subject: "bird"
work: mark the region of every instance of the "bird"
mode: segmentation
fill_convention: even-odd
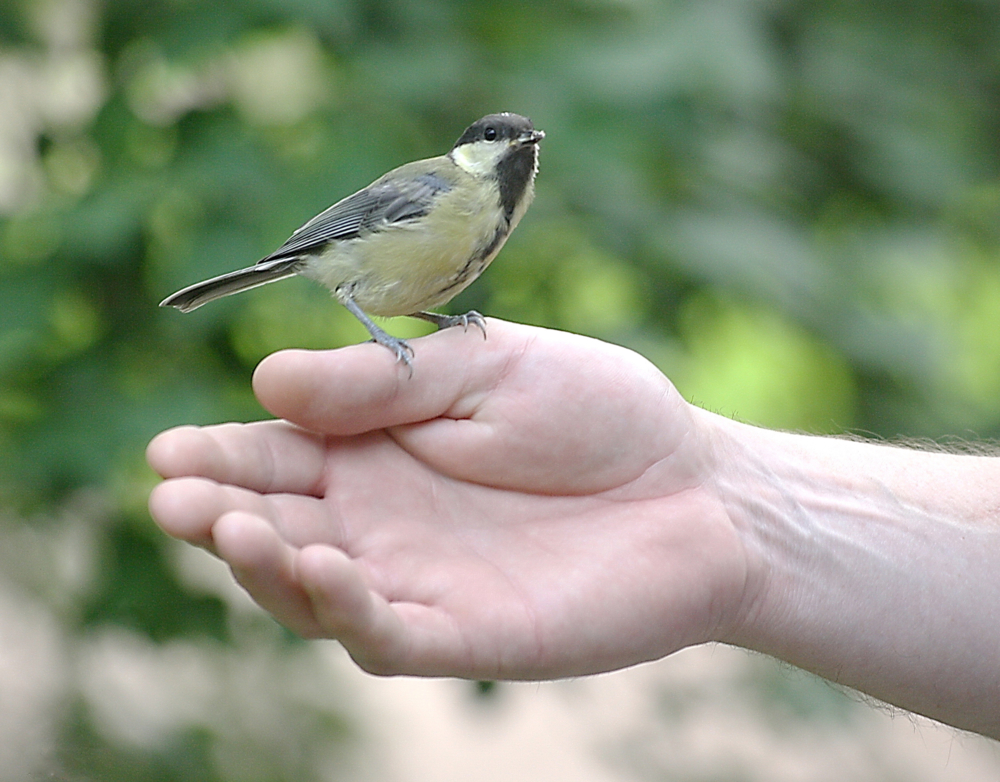
[[[474,310],[461,315],[445,315],[430,310],[443,305],[474,281],[492,262],[533,201],[540,143],[545,136],[526,116],[505,112],[487,115],[469,125],[446,155],[414,161],[393,169],[364,188],[340,200],[302,225],[279,248],[251,266],[190,285],[164,299],[160,305],[188,312],[214,300],[299,274],[322,284],[363,324],[375,342],[388,348],[412,373],[413,350],[406,340],[388,334],[370,316],[410,316],[426,320],[441,328],[476,325],[486,337],[485,318]]]

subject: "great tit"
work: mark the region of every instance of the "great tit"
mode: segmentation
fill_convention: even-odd
[[[374,340],[388,348],[409,367],[413,351],[406,341],[388,334],[368,316],[414,316],[434,323],[439,328],[473,324],[485,332],[484,318],[476,311],[452,317],[427,310],[444,304],[475,280],[496,256],[534,198],[534,181],[538,167],[538,146],[544,135],[528,118],[511,113],[489,114],[468,127],[446,155],[404,164],[322,212],[296,230],[281,247],[252,266],[189,286],[166,298],[160,306],[172,306],[186,313],[212,300],[298,274],[322,283],[366,328]]]

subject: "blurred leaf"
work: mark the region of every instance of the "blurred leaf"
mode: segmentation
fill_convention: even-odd
[[[223,603],[216,597],[195,596],[188,594],[176,579],[163,556],[161,539],[151,537],[152,532],[140,532],[131,526],[117,525],[110,530],[105,545],[104,561],[100,571],[102,579],[84,614],[84,622],[89,625],[111,622],[133,628],[160,642],[178,636],[199,634],[222,640],[227,638],[225,610]]]
[[[682,337],[689,350],[687,363],[675,376],[675,381],[682,394],[697,405],[762,426],[820,433],[841,431],[852,426],[855,406],[855,390],[847,363],[823,344],[770,311],[707,297],[698,297],[687,300],[680,316]]]

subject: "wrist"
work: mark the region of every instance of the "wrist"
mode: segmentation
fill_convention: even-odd
[[[857,442],[768,431],[712,416],[713,439],[718,457],[717,491],[747,552],[748,574],[744,595],[726,641],[765,653],[905,708],[994,736],[1000,731],[1000,679],[995,670],[996,649],[1000,647],[999,527],[997,510],[1000,481],[1000,459],[936,454]]]

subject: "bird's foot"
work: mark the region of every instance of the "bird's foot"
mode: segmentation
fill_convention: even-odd
[[[448,315],[427,311],[415,312],[413,316],[430,322],[436,325],[439,330],[456,326],[460,326],[466,331],[471,324],[480,329],[485,339],[486,335],[486,327],[484,315],[474,310],[461,315]]]
[[[379,328],[378,333],[373,333],[373,341],[387,348],[394,353],[397,362],[401,362],[406,365],[411,377],[413,373],[412,358],[415,354],[413,349],[406,340],[391,335]]]
[[[370,317],[362,311],[351,295],[352,289],[338,289],[335,293],[341,302],[365,327],[371,336],[373,341],[389,349],[395,355],[397,363],[402,362],[408,368],[410,377],[414,374],[411,359],[414,355],[414,350],[404,339],[398,338],[389,334],[373,322]]]

